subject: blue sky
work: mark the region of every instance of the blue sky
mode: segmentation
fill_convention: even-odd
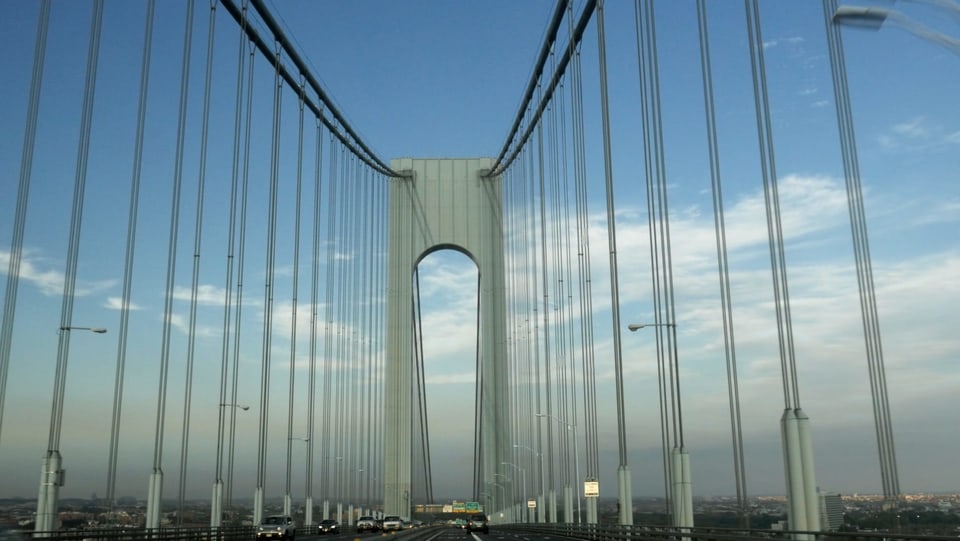
[[[955,306],[960,299],[960,189],[956,188],[960,159],[960,56],[895,27],[874,31],[843,31],[867,215],[901,484],[903,491],[960,491],[960,475],[953,464],[960,436],[953,414],[960,405]],[[381,157],[472,157],[496,155],[516,112],[553,6],[551,2],[377,2],[274,1],[272,8],[350,122]],[[781,190],[802,404],[812,420],[818,480],[823,489],[845,493],[881,490],[829,66],[820,3],[766,1],[761,6],[777,168]],[[692,455],[694,492],[699,495],[733,493],[709,177],[694,2],[658,2],[657,18],[686,437]],[[46,439],[79,120],[89,5],[55,3],[42,100],[0,454],[1,495],[33,495]],[[778,423],[782,403],[743,5],[710,3],[710,30],[746,447],[748,492],[779,495],[783,485]],[[119,494],[144,495],[150,463],[161,314],[183,17],[181,4],[160,3],[157,12],[134,298]],[[74,323],[116,328],[132,150],[132,117],[136,102],[143,3],[108,3],[93,131]],[[472,404],[475,295],[475,268],[465,257],[447,251],[430,257],[421,265],[430,421],[434,434],[435,493],[465,496],[469,491],[472,424],[447,413]],[[606,7],[622,317],[626,321],[647,321],[651,315],[638,77],[632,3],[612,1]],[[63,450],[70,476],[64,496],[103,493],[116,334],[72,336]],[[7,1],[1,8],[2,69],[0,158],[0,273],[7,269],[37,9],[33,2]],[[653,335],[624,335],[630,459],[637,496],[661,494]],[[583,44],[594,277],[608,277],[596,73],[596,33],[592,24]],[[223,282],[222,249],[204,263],[201,283],[211,295],[200,311],[200,357],[218,359]],[[177,286],[188,290],[198,141],[196,128],[189,134]],[[200,392],[193,400],[213,413],[197,419],[189,494],[205,499],[210,483],[204,431],[215,425],[216,394]],[[608,283],[594,282],[598,382],[608,392],[613,381]],[[960,20],[925,2],[869,3],[898,10],[949,35],[960,36]],[[616,463],[613,400],[601,402],[601,463]],[[171,421],[166,454],[167,495],[174,495],[179,427]],[[228,103],[235,50],[224,37],[218,81]],[[288,343],[276,340],[273,383],[286,389]],[[211,141],[211,170],[229,171],[229,138]],[[203,38],[194,38],[193,105],[202,80]],[[253,325],[243,360],[253,368],[258,362],[260,327]],[[211,222],[225,222],[226,201],[212,198],[205,208]],[[180,366],[186,342],[182,326],[175,326],[174,366]],[[171,408],[182,403],[182,373],[173,368]],[[264,123],[254,167],[265,167],[269,129]],[[231,103],[214,108],[213,124],[232,125]],[[276,333],[290,333],[289,305],[280,305]],[[276,398],[274,428],[284,425],[287,401]],[[613,495],[613,469],[601,472],[601,491]],[[236,494],[252,493],[252,474],[238,477]],[[253,444],[239,454],[240,467],[253,467]],[[256,402],[257,383],[252,376],[240,394]],[[217,35],[235,35],[233,23],[221,16]],[[197,36],[206,24],[206,8],[197,6]],[[280,268],[290,270],[290,249],[281,248]],[[293,228],[288,206],[279,227],[288,233]],[[250,269],[252,283],[263,278],[259,260]],[[184,319],[189,306],[180,297],[173,308]],[[199,380],[215,372],[213,361],[200,367]],[[293,189],[286,184],[280,199],[290,205]],[[250,243],[262,249],[262,231],[254,231]],[[240,430],[255,435],[255,415]],[[251,220],[263,220],[263,206],[253,209]],[[279,495],[282,475],[269,482]],[[210,173],[211,186],[224,179]]]

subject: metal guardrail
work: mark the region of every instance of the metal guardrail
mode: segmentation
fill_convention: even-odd
[[[608,524],[528,524],[501,524],[491,529],[529,532],[592,541],[654,541],[673,540],[694,541],[720,541],[765,540],[853,541],[957,541],[957,537],[881,532],[815,532],[741,529],[725,528],[698,528],[684,529],[660,527],[649,527],[637,525],[627,526]]]
[[[46,532],[34,532],[23,534],[23,539],[40,539],[54,541],[252,541],[256,530],[251,526],[225,528],[162,528],[158,529],[128,528],[114,528],[92,529],[66,530]]]

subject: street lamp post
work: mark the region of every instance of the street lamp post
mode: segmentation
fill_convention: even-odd
[[[238,410],[245,411],[249,410],[251,406],[234,403],[219,403],[217,448],[215,472],[215,480],[212,491],[210,523],[210,528],[218,528],[222,526],[223,514],[223,488],[222,469],[224,412],[228,408],[234,411]]]
[[[339,462],[344,458],[341,456],[324,456],[321,460],[325,463],[322,478],[322,485],[321,489],[324,495],[322,518],[325,520],[330,518],[330,503],[329,499],[330,489],[330,473],[329,468],[326,463],[331,460],[338,461],[335,470],[337,474],[337,479],[338,514],[337,519],[339,522],[342,509],[342,502],[340,502],[339,485]]]
[[[503,514],[502,511],[507,507],[508,497],[507,492],[508,488],[504,485],[501,485],[495,482],[494,482],[497,486],[501,486],[502,490],[502,499],[497,500],[495,497],[495,502],[498,503],[500,515],[502,518]],[[502,478],[504,483],[508,483],[512,486],[513,479],[509,476],[495,472],[493,474],[494,478]]]
[[[526,469],[511,462],[501,462],[501,465],[507,465],[512,467],[519,471],[521,475],[522,485],[522,494],[521,509],[525,509],[527,498],[526,475]],[[521,516],[525,516],[525,512],[521,511]]]
[[[494,503],[506,501],[506,487],[503,485],[494,481],[487,481],[486,483],[500,488],[502,496],[499,498],[496,497],[496,492],[494,493],[493,498]],[[502,517],[502,512],[503,508],[502,503],[499,509],[493,511],[498,512]],[[493,474],[496,476],[501,476],[503,475],[497,474]]]
[[[58,528],[57,519],[58,511],[59,487],[63,486],[65,471],[62,467],[62,457],[59,450],[59,444],[61,435],[69,343],[70,330],[84,330],[99,334],[107,333],[107,329],[99,327],[82,327],[61,325],[58,330],[58,353],[49,431],[48,448],[42,464],[38,494],[35,532],[51,532]]]
[[[549,414],[544,414],[538,413],[534,416],[549,418],[557,422],[566,427],[567,431],[572,431],[573,435],[574,451],[575,478],[576,478],[575,484],[579,485],[581,482],[580,475],[577,430],[576,424],[569,423],[562,419]],[[581,519],[581,488],[578,486],[574,487],[577,492],[577,518],[576,522],[579,523]],[[569,503],[566,506],[566,517],[568,522],[572,522],[569,517],[571,509]],[[567,486],[567,493],[571,487]]]
[[[671,485],[670,498],[673,526],[681,528],[692,528],[694,524],[692,496],[692,479],[690,473],[690,463],[689,454],[684,446],[679,373],[679,367],[674,350],[669,358],[670,390],[674,398],[673,402],[675,407],[673,420],[674,428],[673,432],[674,438],[668,469]],[[631,332],[650,327],[665,327],[671,329],[673,333],[672,344],[676,345],[676,323],[636,323],[627,325]],[[661,385],[661,390],[666,387]]]
[[[292,491],[291,486],[292,472],[291,474],[292,466],[290,458],[290,454],[288,451],[288,458],[286,462],[286,481],[283,513],[288,516],[291,515],[292,505]],[[298,441],[307,442],[311,441],[309,437],[302,437],[292,436],[287,438],[289,442]]]
[[[524,449],[532,453],[539,463],[539,492],[537,498],[537,506],[536,508],[537,522],[545,522],[544,506],[544,476],[542,454],[527,446],[514,443],[513,448]]]

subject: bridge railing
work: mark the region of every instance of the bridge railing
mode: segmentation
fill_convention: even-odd
[[[562,523],[553,524],[537,523],[498,524],[497,529],[512,530],[593,541],[655,541],[672,540],[695,541],[735,541],[761,539],[804,540],[817,541],[957,541],[957,537],[879,532],[813,532],[770,530],[760,530],[725,528],[680,528],[645,526],[640,525],[626,526],[614,524],[584,524]]]
[[[158,529],[128,528],[108,528],[65,530],[45,532],[33,532],[24,534],[23,539],[41,539],[55,541],[252,541],[255,533],[253,526],[242,527],[216,528],[162,528]]]

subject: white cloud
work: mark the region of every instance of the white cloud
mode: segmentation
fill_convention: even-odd
[[[49,268],[42,268],[51,266],[51,262],[28,249],[23,249],[21,256],[18,274],[20,279],[38,288],[41,293],[47,296],[58,296],[63,294],[64,280],[63,273]],[[74,296],[79,297],[87,296],[110,289],[116,284],[116,280],[106,280],[92,281],[78,280],[75,285]],[[0,272],[8,274],[11,255],[11,251],[0,251]]]
[[[946,150],[952,145],[960,143],[960,132],[947,132],[943,126],[930,121],[925,116],[919,116],[906,121],[895,124],[884,133],[877,136],[877,141],[885,150],[904,152],[928,152]]]
[[[220,306],[222,307],[225,303],[226,296],[225,289],[209,284],[198,284],[197,293],[197,301],[198,305]],[[175,286],[172,295],[175,300],[184,301],[190,301],[192,297],[192,291],[190,287],[179,286]]]
[[[189,336],[190,330],[189,321],[181,315],[173,313],[169,315],[170,325],[185,335]],[[196,324],[194,329],[196,338],[212,338],[220,336],[220,330],[214,327],[208,325]]]
[[[770,49],[784,44],[793,45],[798,45],[804,42],[806,40],[804,38],[797,36],[791,37],[770,39],[763,42],[763,49]]]
[[[139,310],[143,308],[135,303],[130,302],[124,307],[123,300],[119,297],[114,297],[110,296],[112,297],[108,297],[103,306],[106,308],[114,310],[121,310],[125,308],[132,311]]]

